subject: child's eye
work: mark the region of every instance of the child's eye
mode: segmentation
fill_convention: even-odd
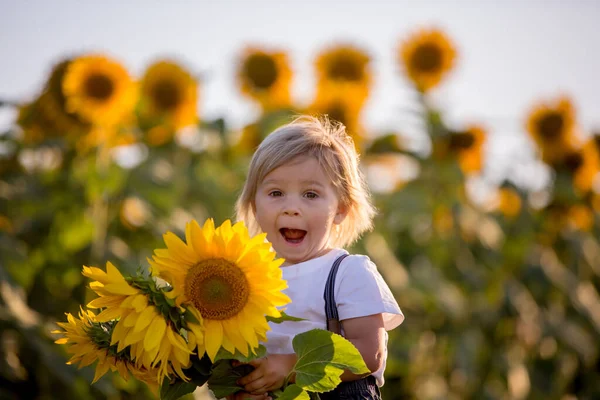
[[[319,195],[314,192],[307,192],[303,195],[306,197],[310,199],[313,199],[319,197],[317,196]]]
[[[274,190],[270,192],[269,191],[269,196],[274,197],[278,197],[282,196],[282,192],[278,190]]]

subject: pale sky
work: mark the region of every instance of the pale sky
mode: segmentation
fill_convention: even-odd
[[[227,116],[236,127],[252,120],[256,112],[254,106],[239,95],[233,79],[236,59],[244,44],[257,44],[288,50],[295,74],[294,95],[301,102],[309,101],[313,88],[313,58],[325,45],[340,42],[355,43],[370,52],[376,83],[364,114],[365,125],[377,131],[392,130],[409,133],[419,127],[408,110],[414,106],[411,89],[402,76],[396,60],[399,41],[420,27],[439,26],[454,40],[459,53],[458,66],[435,94],[436,101],[445,110],[449,123],[482,122],[490,128],[489,157],[505,166],[516,165],[511,160],[526,158],[528,145],[524,138],[523,123],[527,110],[538,99],[566,93],[574,99],[583,129],[600,129],[600,0],[504,0],[420,1],[378,0],[232,1],[86,1],[0,0],[0,98],[20,100],[30,98],[36,94],[53,64],[68,55],[83,52],[103,52],[119,60],[135,75],[139,76],[147,65],[158,58],[170,55],[204,76],[199,109],[203,117]],[[12,113],[0,109],[0,123],[5,126]]]

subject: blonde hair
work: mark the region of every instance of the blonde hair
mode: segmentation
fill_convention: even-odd
[[[372,221],[376,211],[370,200],[370,194],[364,177],[358,166],[359,160],[352,138],[346,133],[344,125],[330,120],[325,117],[300,116],[292,122],[277,129],[267,136],[257,149],[250,163],[248,175],[242,191],[236,203],[236,218],[244,222],[253,235],[261,232],[254,213],[254,201],[258,186],[270,172],[300,156],[310,156],[316,158],[335,188],[340,204],[347,212],[346,218],[336,228],[336,235],[331,235],[330,245],[337,247],[346,247],[355,242],[363,233],[372,229]]]

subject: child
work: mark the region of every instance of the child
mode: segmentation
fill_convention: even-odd
[[[251,362],[255,369],[237,382],[246,389],[232,398],[265,398],[267,392],[280,388],[296,362],[291,342],[295,335],[316,328],[327,329],[324,294],[325,285],[332,266],[337,258],[348,253],[342,248],[350,245],[364,232],[370,230],[375,212],[363,177],[358,168],[358,156],[352,140],[346,133],[343,125],[311,117],[302,117],[274,131],[260,144],[251,161],[248,176],[236,206],[237,217],[245,222],[252,233],[265,232],[278,256],[286,260],[282,267],[284,279],[289,283],[285,293],[293,300],[286,310],[287,314],[306,320],[272,325],[266,341],[267,356]],[[372,375],[359,377],[346,370],[341,377],[343,382],[335,391],[320,395],[322,399],[338,398],[341,391],[354,394],[359,398],[380,398],[378,386],[382,386],[387,354],[387,331],[395,328],[402,322],[404,317],[388,287],[369,258],[362,255],[350,255],[341,262],[335,281],[334,294],[343,335],[357,347]]]

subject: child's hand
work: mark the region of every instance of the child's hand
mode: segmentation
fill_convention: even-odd
[[[296,362],[296,354],[273,354],[262,358],[253,360],[249,362],[255,369],[249,374],[238,380],[238,384],[244,387],[247,392],[254,394],[261,394],[278,389],[282,387],[286,378],[292,370]]]

